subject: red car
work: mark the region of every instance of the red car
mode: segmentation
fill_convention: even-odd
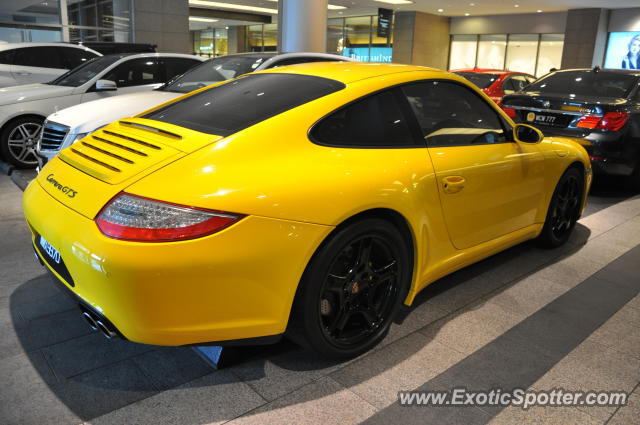
[[[500,70],[474,68],[472,69],[464,69],[451,71],[465,78],[476,85],[502,108],[501,98],[508,94],[512,94],[519,91],[537,79],[533,76],[525,73]],[[511,115],[512,111],[507,110],[507,114]]]

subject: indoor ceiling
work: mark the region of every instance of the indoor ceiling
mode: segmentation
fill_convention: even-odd
[[[578,8],[623,8],[640,7],[639,0],[610,0],[606,1],[598,0],[415,0],[410,4],[390,4],[386,1],[397,1],[391,0],[378,1],[374,0],[328,0],[331,5],[347,7],[340,10],[329,10],[329,17],[362,15],[367,14],[375,14],[379,7],[397,10],[414,10],[446,16],[473,16],[518,13],[555,12]],[[228,5],[233,4],[260,8],[271,10],[271,14],[277,13],[277,0],[217,0],[217,2]],[[195,7],[206,7],[207,0],[190,0],[190,6]],[[250,13],[258,13],[269,14],[268,11]],[[234,10],[229,7],[224,10]]]

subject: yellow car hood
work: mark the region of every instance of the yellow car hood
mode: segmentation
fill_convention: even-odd
[[[137,118],[131,118],[115,122],[95,132],[61,151],[60,155],[45,166],[37,178],[38,182],[51,196],[72,209],[89,218],[95,217],[102,207],[115,195],[133,182],[156,170],[205,146],[221,139],[221,136],[206,134],[164,123]]]

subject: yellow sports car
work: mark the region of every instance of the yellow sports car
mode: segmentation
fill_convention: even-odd
[[[532,237],[551,247],[565,243],[582,211],[591,182],[591,165],[583,147],[565,138],[546,139],[532,127],[514,124],[488,97],[456,74],[415,66],[353,63],[313,63],[260,72],[198,90],[132,118],[114,122],[63,151],[47,165],[25,191],[23,204],[37,256],[77,299],[87,322],[107,335],[157,345],[268,343],[286,335],[328,357],[343,358],[357,355],[376,345],[385,335],[401,304],[410,305],[419,291],[438,278]]]

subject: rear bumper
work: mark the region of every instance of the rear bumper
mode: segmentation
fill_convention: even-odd
[[[592,163],[594,174],[601,174],[625,176],[630,176],[633,172],[638,163],[640,156],[640,148],[628,142],[625,131],[617,132],[590,132],[583,129],[559,129],[551,127],[538,126],[546,136],[557,136],[574,138],[583,146],[589,155]]]
[[[127,242],[108,238],[101,234],[94,221],[79,214],[55,200],[34,180],[24,193],[23,203],[26,218],[33,232],[41,235],[58,250],[73,280],[73,287],[54,270],[49,269],[79,301],[109,320],[124,338],[137,342],[158,345],[180,345],[230,341],[281,335],[286,328],[293,298],[303,271],[316,248],[333,227],[251,216],[216,234],[189,241],[156,244]]]

